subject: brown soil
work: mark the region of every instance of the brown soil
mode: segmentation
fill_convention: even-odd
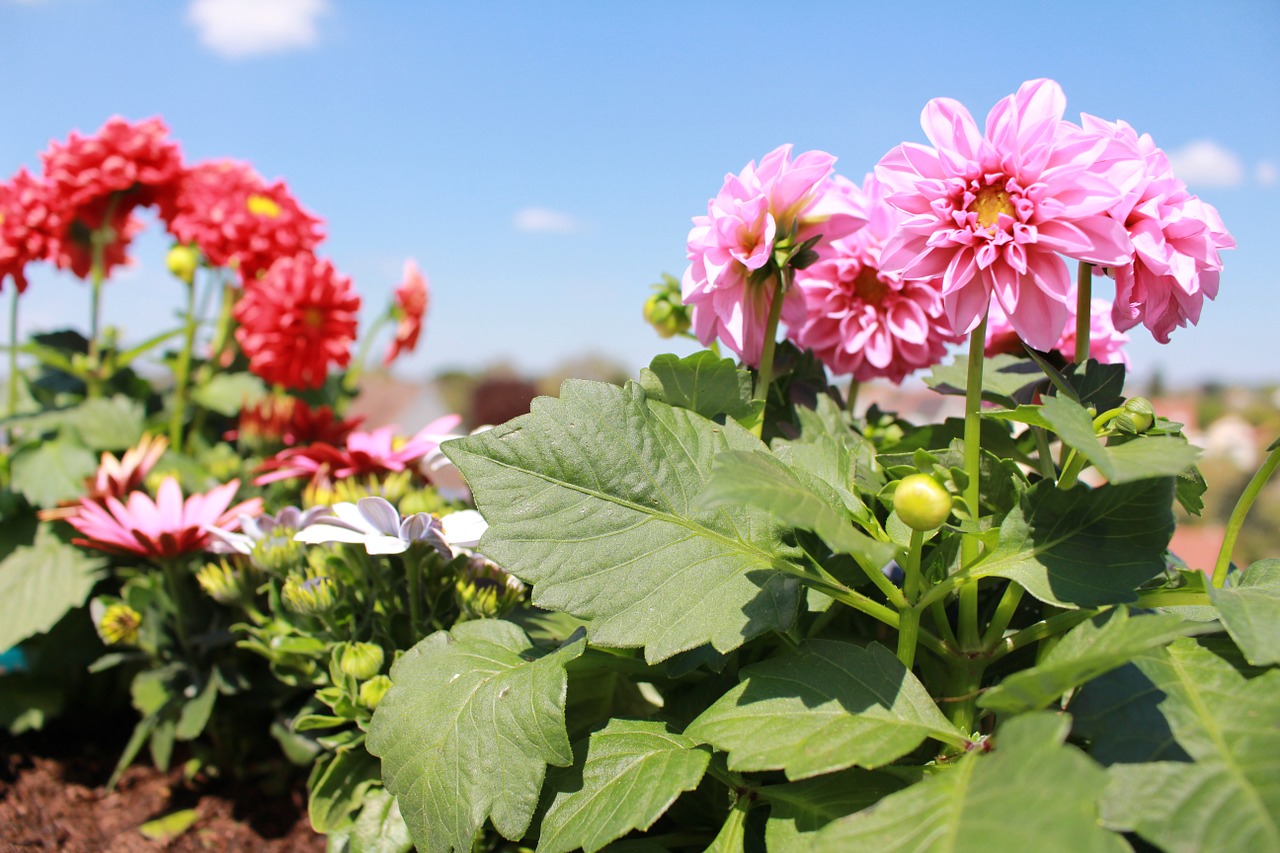
[[[66,743],[46,737],[0,738],[0,852],[61,851],[68,853],[130,853],[142,851],[290,853],[322,853],[326,839],[312,831],[306,814],[305,793],[299,786],[278,796],[265,796],[259,786],[202,780],[186,781],[180,766],[164,773],[142,763],[127,769],[115,791],[105,789],[115,758],[89,745],[70,755]],[[186,831],[167,842],[149,839],[138,831],[142,824],[181,809],[195,809],[200,818]]]

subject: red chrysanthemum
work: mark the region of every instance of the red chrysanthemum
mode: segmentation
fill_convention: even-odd
[[[174,214],[177,190],[183,171],[179,146],[168,138],[167,128],[158,117],[133,124],[120,117],[112,117],[95,135],[83,137],[73,131],[65,143],[54,143],[41,155],[51,204],[61,225],[52,253],[56,263],[82,277],[89,275],[92,261],[91,234],[108,224],[116,238],[105,247],[103,273],[127,260],[127,245],[142,225],[130,215],[137,206],[155,206],[166,221]]]
[[[290,447],[320,442],[333,445],[343,443],[355,428],[359,426],[363,418],[341,419],[328,404],[313,408],[296,397],[272,395],[256,404],[244,407],[240,414],[237,429],[228,431],[223,437],[229,441],[242,441],[252,447]]]
[[[413,258],[405,261],[402,283],[397,288],[395,294],[396,303],[392,310],[392,316],[398,321],[394,337],[388,346],[384,359],[384,366],[389,365],[403,352],[411,352],[416,348],[429,302],[429,291],[427,283]]]
[[[45,259],[49,256],[52,238],[57,229],[57,221],[50,208],[47,185],[22,167],[8,183],[0,184],[0,288],[7,276],[12,278],[19,293],[24,292],[27,286],[25,267],[28,262]]]
[[[196,244],[211,264],[236,268],[245,283],[253,282],[278,259],[314,249],[323,239],[322,221],[301,208],[282,181],[269,184],[247,164],[225,160],[199,164],[185,173],[177,199],[176,213],[169,223],[169,230],[180,242]]]
[[[352,292],[349,277],[338,274],[329,261],[305,253],[277,260],[260,280],[247,288],[235,308],[236,337],[249,361],[249,369],[267,382],[294,389],[319,387],[324,383],[331,363],[344,368],[350,360],[349,346],[356,336],[360,298]]]

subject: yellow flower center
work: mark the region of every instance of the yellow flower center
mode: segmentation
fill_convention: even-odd
[[[246,206],[249,211],[255,215],[264,216],[271,218],[275,218],[279,216],[281,212],[280,206],[272,199],[266,196],[258,194],[252,194],[248,197]]]
[[[313,307],[308,307],[303,310],[302,315],[303,321],[305,325],[311,328],[318,328],[322,326],[324,322],[324,314],[319,308]]]
[[[979,190],[968,210],[977,213],[979,224],[984,227],[990,227],[997,224],[998,216],[1003,213],[1011,218],[1015,216],[1015,211],[1008,194],[1002,187],[988,186]]]

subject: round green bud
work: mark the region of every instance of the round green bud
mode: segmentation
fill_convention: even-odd
[[[392,685],[390,678],[385,675],[377,675],[362,683],[359,689],[359,701],[363,706],[372,711],[376,708]]]
[[[1116,423],[1120,431],[1131,434],[1141,434],[1147,432],[1154,424],[1154,409],[1150,401],[1142,397],[1128,399],[1124,405],[1124,412],[1116,418]]]
[[[298,613],[312,615],[324,612],[332,608],[337,600],[337,584],[331,577],[315,574],[306,576],[292,575],[287,578],[281,593],[283,601],[287,608]]]
[[[929,475],[918,473],[906,476],[898,482],[893,498],[894,511],[907,526],[918,531],[929,531],[940,527],[950,515],[952,507],[952,499],[947,490]]]
[[[380,645],[370,643],[346,643],[339,656],[339,667],[343,673],[361,681],[372,678],[380,672],[384,662],[384,652]]]
[[[184,244],[176,244],[169,250],[166,260],[169,270],[179,279],[189,284],[193,282],[195,273],[199,263],[199,252],[195,247]]]

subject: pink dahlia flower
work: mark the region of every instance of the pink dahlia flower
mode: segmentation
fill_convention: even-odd
[[[972,332],[986,313],[993,293],[1021,337],[1039,350],[1055,345],[1069,315],[1071,276],[1061,255],[1096,264],[1111,265],[1127,262],[1133,251],[1126,231],[1107,213],[1122,197],[1115,180],[1141,164],[1114,156],[1111,140],[1062,121],[1066,99],[1057,83],[1043,79],[1023,83],[1018,92],[998,102],[989,113],[983,134],[968,111],[955,100],[940,98],[929,102],[922,113],[922,127],[935,148],[906,142],[888,153],[876,167],[876,175],[890,190],[887,201],[910,215],[881,252],[881,269],[910,280],[943,277],[942,293],[947,316],[958,333]]]
[[[53,143],[42,155],[44,177],[50,188],[50,201],[61,227],[52,255],[60,268],[69,268],[81,278],[89,275],[93,256],[88,235],[108,224],[116,236],[104,251],[104,273],[112,267],[127,262],[127,246],[142,224],[131,215],[134,207],[155,205],[166,222],[173,215],[177,190],[183,171],[179,146],[168,138],[168,129],[158,117],[132,124],[120,117],[112,117],[93,136],[83,137],[73,131],[65,143]]]
[[[12,278],[19,294],[27,288],[24,266],[31,261],[44,260],[49,256],[58,224],[51,209],[48,186],[22,167],[6,184],[0,184],[0,288],[6,277]]]
[[[940,276],[930,280],[909,280],[880,271],[881,251],[905,215],[884,202],[884,186],[872,175],[867,175],[861,189],[844,179],[835,178],[868,224],[850,236],[832,242],[829,251],[818,261],[796,274],[796,283],[805,300],[808,315],[802,325],[791,327],[791,336],[799,346],[811,349],[834,374],[851,374],[859,382],[882,376],[897,383],[914,371],[937,364],[946,353],[946,345],[959,340],[944,317]]]
[[[177,212],[169,223],[169,230],[179,241],[196,244],[211,264],[235,268],[244,283],[252,283],[278,259],[314,249],[323,239],[322,222],[299,205],[282,181],[268,184],[247,164],[226,160],[199,164],[185,173],[177,199]]]
[[[1109,212],[1128,231],[1134,248],[1131,262],[1109,268],[1108,272],[1115,277],[1117,296],[1112,311],[1116,327],[1126,330],[1142,322],[1159,342],[1168,344],[1173,328],[1197,324],[1205,298],[1212,299],[1217,295],[1222,264],[1218,251],[1237,247],[1215,208],[1187,191],[1184,183],[1176,178],[1165,153],[1157,147],[1148,133],[1140,136],[1123,120],[1114,123],[1082,114],[1083,128],[1113,138],[1145,166],[1136,185]]]
[[[264,461],[254,481],[257,486],[280,480],[305,477],[315,481],[325,477],[340,479],[356,476],[375,475],[399,472],[410,468],[429,454],[443,441],[456,436],[453,432],[461,422],[461,416],[452,413],[429,423],[407,440],[398,440],[395,426],[382,427],[369,432],[355,431],[348,436],[345,449],[324,443],[288,448]]]
[[[269,383],[277,383],[291,389],[314,388],[324,384],[331,363],[345,368],[350,359],[350,345],[356,337],[360,297],[352,292],[350,279],[336,272],[330,262],[306,253],[277,260],[262,279],[246,288],[233,312],[239,327],[234,334],[249,361],[249,370]]]
[[[728,174],[719,194],[708,202],[708,215],[694,217],[686,248],[690,264],[682,281],[682,301],[691,308],[693,331],[704,346],[719,338],[747,363],[758,367],[775,286],[773,280],[755,281],[753,275],[771,261],[777,241],[790,236],[794,227],[796,244],[820,234],[825,238],[815,249],[822,255],[830,241],[860,228],[862,221],[849,207],[830,181],[835,158],[822,151],[805,152],[792,160],[790,145],[784,145],[767,154],[757,166],[753,160],[739,175]],[[789,325],[804,322],[805,303],[800,293],[793,288],[784,295],[781,317]]]
[[[84,498],[77,514],[68,520],[84,537],[72,539],[75,544],[123,555],[137,555],[154,559],[168,559],[204,550],[210,540],[206,527],[215,526],[230,530],[237,529],[239,515],[259,515],[262,511],[262,498],[253,498],[229,508],[240,482],[235,480],[202,494],[192,495],[184,500],[180,487],[174,478],[168,477],[161,483],[154,501],[141,490],[130,493],[126,504],[114,496],[107,497],[102,505]]]
[[[1112,303],[1104,299],[1093,299],[1091,303],[1089,356],[1100,363],[1107,364],[1119,363],[1129,365],[1129,359],[1123,347],[1129,342],[1129,336],[1116,329],[1111,319]],[[998,303],[993,303],[989,315],[986,336],[985,353],[988,357],[1003,353],[1023,356],[1024,350],[1020,337]],[[1075,356],[1076,336],[1075,301],[1076,295],[1074,287],[1071,292],[1070,315],[1059,339],[1048,352],[1057,352],[1065,362],[1072,362]]]
[[[413,259],[407,259],[404,265],[403,280],[395,292],[395,303],[391,313],[397,323],[395,334],[384,355],[384,366],[389,365],[403,352],[411,352],[416,348],[429,302],[429,290],[427,282]]]

